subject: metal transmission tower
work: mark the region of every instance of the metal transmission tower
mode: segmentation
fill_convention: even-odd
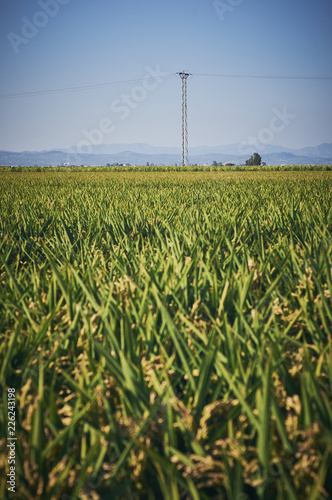
[[[187,79],[191,74],[184,71],[177,74],[181,77],[182,81],[182,149],[181,162],[183,166],[188,165],[188,138],[187,115]]]

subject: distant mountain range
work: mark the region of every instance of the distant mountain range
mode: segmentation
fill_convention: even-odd
[[[64,149],[45,151],[26,151],[20,152],[0,151],[0,165],[19,166],[45,166],[74,165],[95,166],[119,163],[120,164],[143,165],[147,163],[157,165],[172,165],[181,163],[181,148],[156,146],[140,143],[133,144],[107,144],[91,146],[82,151],[75,147]],[[233,163],[237,165],[245,164],[245,162],[254,152],[258,152],[267,165],[332,165],[332,143],[325,143],[317,146],[298,149],[291,149],[280,146],[264,145],[258,145],[250,146],[238,143],[229,145],[193,147],[189,151],[189,164],[211,164],[215,161],[223,163]]]

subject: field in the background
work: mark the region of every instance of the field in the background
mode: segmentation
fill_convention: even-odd
[[[7,387],[16,388],[16,499],[143,499],[316,500],[332,497],[332,341],[332,276],[332,172],[64,172],[0,172],[0,295],[1,429],[7,429]],[[7,465],[6,430],[0,442],[4,455],[2,466]],[[0,495],[3,499],[7,487],[2,469]]]

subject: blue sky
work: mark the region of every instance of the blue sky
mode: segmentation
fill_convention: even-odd
[[[328,0],[195,0],[36,0],[2,0],[0,8],[0,149],[16,151],[76,147],[91,143],[146,143],[165,146],[181,146],[181,82],[175,72],[187,70],[194,75],[188,80],[188,106],[189,146],[260,142],[298,148],[332,141],[332,79],[303,80],[227,78],[200,75],[332,76],[332,2]],[[42,91],[75,87],[72,92],[38,93]],[[108,82],[128,82],[102,87],[96,85]],[[84,86],[92,86],[88,89],[77,89]],[[20,96],[8,97],[13,94],[24,94]]]

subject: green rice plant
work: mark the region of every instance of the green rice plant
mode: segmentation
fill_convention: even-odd
[[[162,169],[157,172],[142,169],[48,169],[44,171],[0,171],[0,293],[1,429],[7,429],[7,388],[16,389],[16,483],[18,498],[73,499],[227,499],[318,500],[332,496],[332,485],[329,472],[332,465],[332,316],[331,173],[327,171],[235,171],[219,169]],[[7,472],[5,430],[1,437],[3,479]],[[6,482],[0,480],[0,497],[6,497]]]

